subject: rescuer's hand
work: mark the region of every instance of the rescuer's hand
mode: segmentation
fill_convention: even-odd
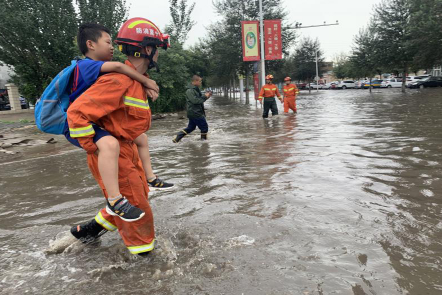
[[[158,93],[159,93],[159,88],[156,82],[153,80],[146,77],[145,76],[145,81],[143,82],[143,86],[148,89],[152,90]]]
[[[159,95],[158,92],[157,92],[154,90],[150,89],[146,89],[147,97],[151,98],[153,102],[154,101],[158,98]]]

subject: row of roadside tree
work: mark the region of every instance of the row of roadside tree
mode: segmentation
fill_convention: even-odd
[[[76,47],[75,37],[80,23],[93,22],[102,24],[110,28],[115,38],[118,29],[128,16],[129,5],[123,0],[0,0],[0,62],[12,67],[15,73],[12,81],[19,86],[21,94],[34,103],[52,78],[76,56],[80,55]],[[225,93],[236,88],[237,75],[244,75],[248,85],[252,74],[256,69],[253,62],[242,62],[241,20],[259,20],[257,0],[213,0],[212,4],[220,17],[218,21],[208,25],[208,33],[195,44],[185,49],[184,44],[188,34],[194,25],[191,14],[196,4],[183,0],[169,0],[171,21],[164,31],[171,35],[172,47],[160,55],[161,73],[151,74],[160,86],[160,99],[151,105],[154,112],[169,112],[183,109],[185,105],[184,93],[186,84],[194,73],[205,78],[205,85],[224,89]],[[422,69],[426,69],[442,63],[442,0],[385,0],[374,7],[371,21],[355,38],[351,54],[341,57],[334,67],[334,74],[339,78],[364,78],[387,72],[403,75]],[[276,80],[282,80],[286,76],[290,76],[295,80],[311,81],[315,76],[315,51],[321,68],[324,60],[319,41],[308,38],[299,39],[293,27],[293,17],[283,6],[283,0],[263,0],[264,19],[282,19],[282,47],[284,58],[280,60],[266,61],[266,70],[274,75]],[[155,15],[141,15],[154,21]],[[116,55],[117,60],[124,57]]]
[[[374,7],[372,17],[366,28],[361,29],[354,41],[354,47],[350,55],[339,57],[334,67],[334,73],[337,78],[343,78],[347,77],[358,78],[370,77],[384,73],[390,73],[404,77],[411,73],[415,73],[422,69],[429,69],[442,64],[442,0],[392,0],[382,2]],[[405,79],[403,79],[402,90],[405,91]]]

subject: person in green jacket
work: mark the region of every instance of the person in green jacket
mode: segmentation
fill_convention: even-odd
[[[200,87],[202,83],[202,78],[197,75],[193,75],[191,84],[187,88],[186,92],[187,110],[187,116],[189,120],[188,126],[177,134],[173,141],[174,143],[178,143],[183,137],[189,134],[193,131],[198,127],[201,131],[201,140],[207,140],[208,125],[205,117],[204,102],[213,95],[211,92],[207,92],[204,94],[201,93]]]

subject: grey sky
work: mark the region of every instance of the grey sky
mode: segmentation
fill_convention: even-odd
[[[284,6],[289,12],[289,16],[294,22],[298,21],[305,25],[310,25],[321,24],[325,21],[332,23],[339,19],[340,26],[335,26],[303,29],[298,31],[300,37],[305,37],[318,38],[327,60],[331,60],[337,54],[342,52],[346,53],[350,52],[354,37],[362,27],[366,26],[369,21],[372,11],[373,5],[381,2],[381,0],[365,0],[360,2],[352,0],[318,0],[314,1],[284,0]],[[162,29],[171,20],[169,9],[169,1],[165,0],[127,0],[131,6],[129,17],[144,17],[150,19]],[[198,38],[206,36],[206,27],[218,18],[214,11],[211,0],[189,0],[189,3],[195,2],[196,6],[194,11],[192,17],[197,23],[188,36],[187,46],[195,44]]]

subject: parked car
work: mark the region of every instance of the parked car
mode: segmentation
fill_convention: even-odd
[[[310,89],[322,89],[324,88],[324,84],[318,83],[320,84],[316,84],[316,82],[311,82],[313,83],[307,84],[306,88],[309,89],[310,86]]]
[[[297,88],[300,90],[306,89],[307,84],[305,83],[296,83]]]
[[[19,97],[20,102],[21,106],[21,109],[26,109],[28,108],[28,104],[25,98],[23,97]]]
[[[409,87],[412,82],[415,82],[423,78],[424,78],[424,76],[408,76],[406,78],[406,86]],[[425,76],[425,78],[426,77],[428,76]]]
[[[398,88],[402,87],[402,78],[390,78],[392,79],[387,79],[382,81],[381,86],[381,88]]]
[[[358,89],[362,89],[364,84],[370,81],[364,80],[357,80],[359,81],[355,81],[355,88]]]
[[[355,88],[355,82],[352,80],[342,80],[344,81],[339,81],[337,85],[336,86],[337,89],[344,89],[344,90],[348,88]]]
[[[10,106],[9,102],[7,98],[8,97],[1,94],[0,95],[0,111],[3,110],[10,110]]]
[[[436,87],[442,87],[442,77],[430,76],[429,77],[423,78],[417,81],[410,83],[408,87],[411,88],[417,88]]]
[[[383,80],[375,79],[376,80],[372,80],[371,83],[372,88],[380,88],[381,86],[381,84]],[[368,82],[365,82],[362,88],[367,89],[370,87],[370,81],[366,81]]]
[[[334,81],[332,82],[326,83],[323,88],[324,89],[335,89],[337,85],[340,82],[338,81]]]

